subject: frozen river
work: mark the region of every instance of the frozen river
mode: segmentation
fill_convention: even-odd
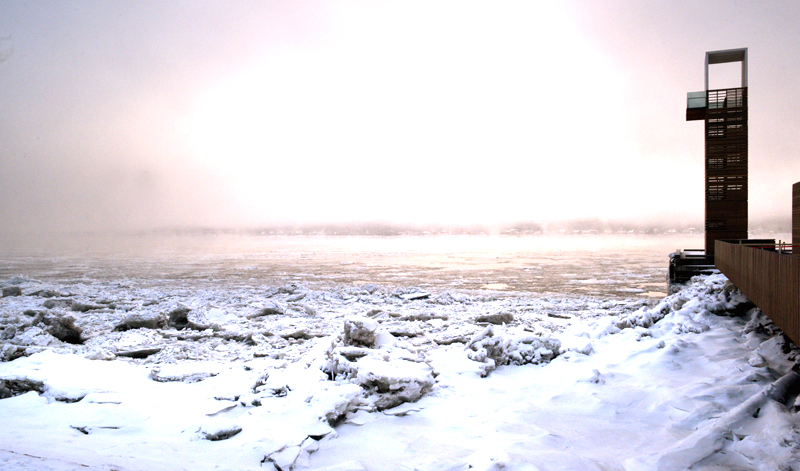
[[[0,468],[16,471],[119,470],[432,470],[626,470],[800,469],[800,422],[795,395],[800,388],[796,357],[772,324],[719,274],[699,278],[669,297],[664,293],[668,254],[678,248],[697,248],[698,237],[637,235],[360,237],[175,236],[62,239],[36,244],[20,240],[0,247],[0,417]]]
[[[328,286],[373,284],[397,286],[415,286],[430,290],[491,290],[538,295],[584,295],[615,298],[627,297],[661,297],[665,295],[668,254],[678,248],[690,248],[703,243],[697,235],[678,235],[664,236],[625,234],[621,235],[457,236],[358,237],[225,235],[181,236],[176,235],[72,238],[63,238],[32,246],[23,241],[11,242],[0,248],[0,279],[18,275],[39,279],[145,280],[240,285],[297,283],[314,289]]]

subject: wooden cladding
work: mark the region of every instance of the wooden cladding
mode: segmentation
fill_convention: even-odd
[[[796,245],[800,245],[800,182],[793,184],[792,189],[792,244]],[[798,248],[798,252],[800,252],[800,248]]]
[[[706,201],[747,201],[747,175],[712,175],[706,177]],[[713,174],[719,172],[709,172]]]
[[[687,108],[686,113],[686,121],[705,120],[706,108],[702,108]]]
[[[715,247],[714,241],[721,239],[746,239],[748,226],[748,121],[747,88],[738,88],[707,91],[707,107],[705,111],[705,209],[706,255],[714,255]]]
[[[800,344],[800,257],[778,253],[774,251],[742,245],[735,241],[716,240],[715,245],[715,265],[744,295],[754,303],[796,344]],[[797,183],[793,187],[794,196],[800,190]]]

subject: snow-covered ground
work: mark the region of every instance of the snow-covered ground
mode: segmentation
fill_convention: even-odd
[[[787,345],[771,323],[718,274],[699,279],[660,302],[639,298],[605,300],[579,296],[552,297],[485,291],[426,290],[378,285],[310,287],[299,284],[215,287],[207,283],[66,279],[41,281],[16,276],[1,283],[0,330],[2,362],[0,366],[0,468],[7,470],[174,470],[315,469],[348,470],[420,469],[425,470],[499,469],[564,470],[800,469],[800,426],[795,398],[800,389],[800,375],[792,371],[797,352]]]

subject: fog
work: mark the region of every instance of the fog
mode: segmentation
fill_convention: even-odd
[[[791,184],[800,179],[796,131],[799,127],[800,6],[793,2],[739,3],[573,2],[550,5],[510,2],[500,5],[475,2],[243,2],[233,6],[209,2],[182,4],[65,1],[42,3],[0,2],[0,217],[3,235],[162,230],[379,225],[410,227],[491,227],[501,231],[522,223],[569,228],[573,221],[593,221],[594,227],[650,227],[683,229],[703,224],[703,125],[685,122],[685,92],[702,90],[704,51],[749,47],[751,228],[767,220],[783,226],[791,215]],[[738,86],[735,71],[712,66],[712,86]]]

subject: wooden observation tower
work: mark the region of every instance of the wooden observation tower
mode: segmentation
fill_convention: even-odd
[[[748,99],[747,76],[747,48],[707,52],[705,58],[705,91],[688,93],[687,102],[686,121],[704,120],[705,124],[705,257],[713,257],[716,240],[748,238]],[[709,64],[741,62],[741,87],[735,88],[709,90]]]
[[[748,238],[748,99],[747,76],[747,48],[705,52],[705,91],[689,92],[687,96],[686,121],[703,120],[705,127],[705,249],[683,249],[670,254],[669,284],[685,282],[695,275],[708,272],[715,267],[715,240],[739,240]],[[709,65],[733,62],[741,62],[741,87],[709,90]]]

